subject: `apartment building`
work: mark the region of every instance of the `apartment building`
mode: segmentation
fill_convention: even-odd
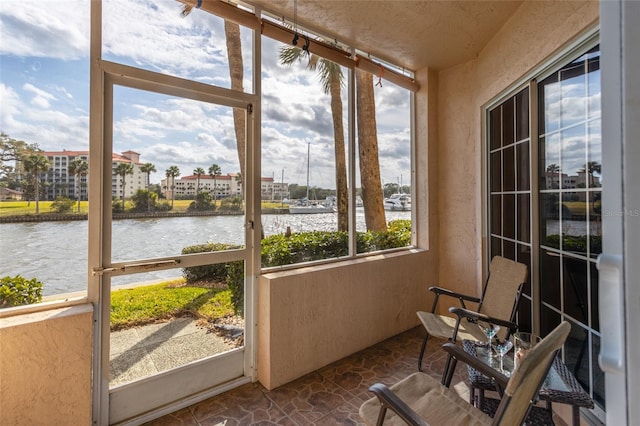
[[[42,153],[48,160],[50,167],[48,171],[41,174],[42,189],[41,200],[52,200],[60,196],[84,200],[88,200],[88,190],[89,174],[77,176],[69,173],[70,164],[77,158],[89,163],[89,151],[62,150],[64,151],[46,151]],[[123,197],[123,184],[127,186],[124,190],[125,198],[134,194],[139,189],[145,189],[148,183],[146,173],[141,171],[140,154],[130,150],[120,154],[112,153],[112,171],[121,163],[131,163],[133,167],[133,175],[127,175],[124,184],[122,177],[112,173],[112,197]]]
[[[163,195],[168,199],[172,199],[172,190],[174,198],[182,198],[193,199],[198,192],[206,192],[218,199],[230,197],[241,196],[243,191],[242,181],[240,175],[236,173],[227,173],[229,174],[217,176],[215,179],[209,175],[192,175],[176,178],[172,183],[172,178],[168,177],[163,178],[160,183]],[[274,182],[274,177],[261,177],[261,200],[280,200],[284,197],[288,197],[288,183],[280,182]]]

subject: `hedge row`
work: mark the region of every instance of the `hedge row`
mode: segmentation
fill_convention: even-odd
[[[312,231],[292,234],[288,236],[280,234],[267,237],[262,240],[261,259],[262,267],[270,267],[287,265],[304,262],[341,257],[348,255],[348,234],[344,232]],[[232,291],[232,303],[237,314],[243,315],[244,297],[244,273],[242,261],[183,268],[183,275],[189,284],[201,280],[213,280],[226,283]],[[411,222],[407,220],[396,220],[389,223],[387,232],[357,232],[357,252],[361,253],[407,246],[411,244]],[[187,254],[227,250],[240,248],[240,246],[217,243],[210,243],[186,247],[182,250],[182,254]]]

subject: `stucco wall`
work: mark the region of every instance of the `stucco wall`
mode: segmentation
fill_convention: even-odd
[[[90,304],[0,319],[0,423],[8,425],[87,425],[91,423],[91,391],[92,309]]]
[[[429,252],[416,251],[411,254],[391,254],[375,256],[353,261],[346,261],[336,268],[336,264],[310,267],[294,271],[270,273],[262,276],[259,283],[258,332],[258,379],[267,389],[272,389],[417,325],[416,311],[427,305],[426,282],[435,277],[436,267],[435,262],[431,262]]]
[[[483,105],[518,81],[545,61],[549,56],[597,22],[599,11],[598,1],[526,1],[473,61],[439,72],[438,106],[439,212],[439,275],[441,284],[457,291],[480,294],[484,269],[483,265],[482,192],[482,134],[481,109]]]
[[[438,169],[438,143],[436,122],[437,114],[437,75],[433,70],[423,69],[415,75],[421,89],[416,95],[415,108],[416,159],[413,176],[416,241],[419,250],[405,251],[282,272],[261,275],[258,290],[258,378],[265,387],[272,389],[419,324],[415,311],[427,309],[431,303],[428,286],[438,284]]]

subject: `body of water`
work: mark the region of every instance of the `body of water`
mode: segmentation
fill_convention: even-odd
[[[87,260],[88,221],[71,221],[67,222],[36,222],[0,224],[0,277],[20,275],[28,279],[36,278],[44,283],[43,295],[48,295],[85,290],[88,275]],[[112,258],[114,262],[145,259],[178,255],[185,246],[216,242],[243,245],[245,216],[224,216],[132,219],[113,221],[112,232]],[[336,229],[336,213],[300,215],[262,215],[262,222],[265,236],[284,233],[288,228],[293,232],[316,230],[332,231]],[[181,275],[180,268],[112,278],[113,285],[117,285],[175,277]],[[398,219],[410,219],[412,213],[386,211],[387,221]],[[366,231],[364,213],[360,210],[356,213],[357,231]]]

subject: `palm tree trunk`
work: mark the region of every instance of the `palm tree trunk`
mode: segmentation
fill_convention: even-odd
[[[344,231],[348,230],[348,204],[347,181],[344,131],[342,118],[343,114],[340,81],[334,78],[330,80],[330,85],[331,107],[333,121],[335,148],[336,197],[338,214],[338,231]]]
[[[174,206],[175,192],[175,176],[173,176],[172,177],[171,195],[172,196],[171,208],[173,211]]]
[[[75,176],[74,185],[74,190],[76,194],[78,206],[77,208],[77,212],[80,213],[80,202],[81,200],[80,193],[78,190],[78,185],[79,175],[77,175]]]
[[[387,231],[384,209],[380,174],[379,159],[375,113],[375,101],[373,87],[373,75],[356,69],[357,95],[357,120],[358,142],[362,195],[365,213],[365,219],[367,230],[372,231]]]
[[[36,168],[35,179],[35,199],[36,207],[35,214],[38,215],[39,213],[39,181],[38,172]]]
[[[225,27],[226,43],[228,58],[231,83],[231,89],[243,92],[243,71],[242,50],[239,25],[228,20],[225,20]],[[241,176],[245,176],[246,134],[245,135],[246,121],[246,111],[235,107],[233,111],[234,125]]]
[[[147,210],[149,213],[150,209],[150,201],[151,197],[150,188],[150,172],[147,172],[147,186],[146,184],[147,192]]]

